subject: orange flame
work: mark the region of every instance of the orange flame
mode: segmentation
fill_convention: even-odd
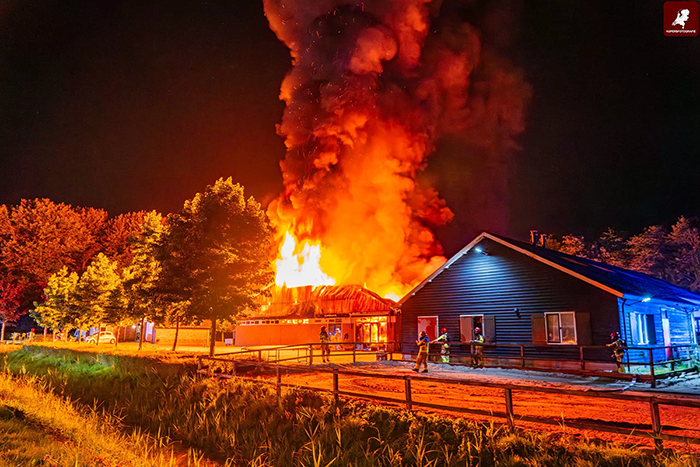
[[[298,248],[295,238],[290,232],[286,232],[284,241],[281,245],[277,260],[275,261],[276,271],[276,285],[280,287],[284,286],[289,287],[331,285],[335,285],[336,280],[323,272],[320,265],[321,253],[321,248],[320,244],[315,244],[305,241]]]

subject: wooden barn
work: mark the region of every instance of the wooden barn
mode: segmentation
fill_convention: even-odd
[[[400,320],[397,315],[398,307],[394,301],[383,298],[368,289],[355,285],[344,286],[271,287],[268,294],[261,296],[258,308],[250,313],[248,317],[239,323],[235,331],[235,346],[286,345],[319,342],[320,327],[325,325],[333,340],[338,346],[345,342],[357,342],[368,348],[374,348],[386,342],[397,340],[400,335]]]
[[[522,350],[504,344],[525,344],[525,357],[568,360],[579,360],[581,346],[600,346],[609,343],[611,332],[619,331],[630,347],[684,345],[697,343],[693,313],[700,311],[700,296],[647,275],[547,249],[543,247],[484,232],[411,291],[399,302],[402,308],[402,341],[413,342],[421,330],[426,330],[432,340],[443,326],[451,335],[453,355],[467,354],[474,327],[482,328],[486,342],[499,345],[485,350],[495,356],[517,355]],[[671,357],[668,350],[653,350],[655,362]],[[630,351],[628,357],[634,360],[648,358],[648,351]],[[601,359],[610,356],[605,349],[597,351]]]

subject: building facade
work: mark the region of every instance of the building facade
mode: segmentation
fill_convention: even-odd
[[[412,342],[423,329],[433,339],[440,328],[446,328],[451,335],[453,353],[468,352],[476,327],[482,328],[486,343],[500,344],[493,352],[506,356],[521,349],[502,344],[528,344],[527,352],[533,357],[579,359],[581,346],[600,346],[609,343],[611,332],[620,332],[630,347],[685,345],[695,344],[694,313],[700,310],[700,297],[685,290],[646,275],[484,232],[401,300],[403,341]],[[655,361],[669,357],[664,350],[654,350]],[[631,354],[630,358],[642,358],[644,351],[635,356]],[[600,351],[600,358],[604,358],[605,351]]]

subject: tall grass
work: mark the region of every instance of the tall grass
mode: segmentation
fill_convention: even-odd
[[[79,407],[91,407],[93,411],[158,439],[180,441],[185,448],[196,449],[201,456],[232,466],[354,466],[486,467],[545,466],[613,466],[638,467],[654,466],[699,467],[698,458],[678,453],[669,453],[653,456],[633,447],[618,447],[600,441],[578,440],[563,433],[510,432],[500,426],[435,415],[426,415],[359,402],[342,402],[336,405],[332,398],[313,391],[294,389],[284,391],[279,402],[274,388],[260,383],[235,380],[224,382],[181,375],[148,362],[121,362],[87,355],[41,353],[33,348],[8,354],[5,365],[6,371],[16,375],[24,372],[40,376],[43,383],[54,392],[71,398]]]

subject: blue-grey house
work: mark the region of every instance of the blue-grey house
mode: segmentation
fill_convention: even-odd
[[[469,346],[458,344],[471,340],[475,326],[482,328],[486,342],[500,344],[504,343],[527,344],[532,357],[541,356],[566,359],[578,359],[581,346],[600,346],[610,342],[610,332],[619,331],[630,347],[663,346],[697,344],[694,313],[700,311],[700,296],[648,275],[547,249],[543,247],[484,232],[476,238],[410,292],[400,301],[402,312],[402,342],[413,342],[422,329],[434,338],[440,328],[446,328],[458,345],[453,346],[453,354],[468,351]],[[671,355],[660,348],[654,352],[654,361],[663,361]],[[648,351],[638,351],[636,356],[630,351],[630,358],[640,358],[648,362]],[[496,351],[509,353],[505,347]]]

